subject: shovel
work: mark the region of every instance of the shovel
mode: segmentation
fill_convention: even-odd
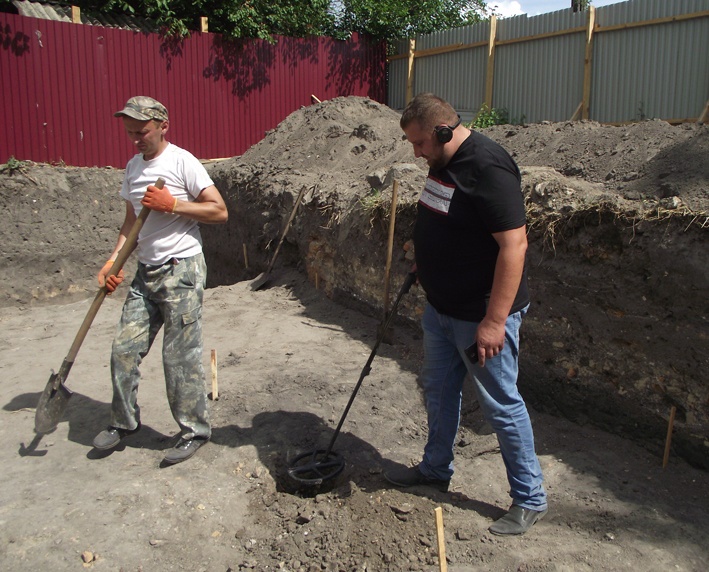
[[[258,276],[249,284],[252,291],[260,289],[267,283],[270,278],[270,273],[272,269],[281,246],[295,216],[296,212],[307,189],[304,185],[300,191],[288,220],[266,271]]]
[[[35,422],[35,433],[49,433],[55,430],[73,393],[64,385],[80,348],[97,313],[108,292],[105,285],[100,287],[88,311],[69,351],[57,373],[53,371],[36,407]],[[144,206],[131,229],[108,274],[115,275],[120,271],[137,244],[138,236],[151,209]],[[165,181],[160,177],[154,185],[159,188],[163,188]]]

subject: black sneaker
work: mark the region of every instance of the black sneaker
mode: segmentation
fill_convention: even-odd
[[[202,437],[193,437],[195,438],[187,439],[181,438],[179,442],[167,453],[163,460],[164,463],[169,464],[174,464],[182,462],[192,457],[202,445],[210,439]]]
[[[535,523],[543,518],[547,513],[547,509],[540,511],[524,508],[514,504],[505,515],[496,521],[489,527],[489,531],[494,534],[503,536],[510,535],[520,535],[526,533]]]
[[[447,492],[450,484],[450,480],[437,479],[424,476],[420,471],[418,467],[401,467],[389,471],[384,474],[386,480],[392,484],[402,487],[421,486],[430,486],[442,492]]]
[[[110,426],[95,437],[93,441],[93,447],[99,450],[106,450],[111,449],[118,445],[123,438],[137,432],[141,427],[140,422],[135,429],[129,430]]]

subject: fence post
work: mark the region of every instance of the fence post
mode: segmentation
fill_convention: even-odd
[[[593,36],[595,24],[595,7],[589,6],[587,14],[586,45],[585,48],[584,75],[583,96],[582,119],[590,119],[590,100],[591,88],[592,66],[593,44]]]
[[[414,66],[415,52],[416,42],[415,38],[409,39],[408,62],[407,80],[406,93],[406,105],[413,99]]]
[[[73,5],[71,7],[71,19],[73,24],[81,24],[81,12],[80,7]]]
[[[494,60],[496,36],[496,29],[497,19],[495,15],[490,16],[490,25],[488,45],[488,56],[486,73],[485,94],[485,102],[488,108],[492,109],[493,86],[494,82]]]
[[[207,33],[208,31],[208,17],[200,17],[200,32],[203,33]]]

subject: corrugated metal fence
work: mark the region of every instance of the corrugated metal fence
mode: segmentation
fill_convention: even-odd
[[[11,158],[79,166],[111,166],[123,168],[134,151],[124,132],[122,122],[112,115],[133,95],[150,95],[167,105],[170,115],[169,139],[202,159],[228,157],[241,154],[300,106],[311,105],[311,94],[322,100],[344,95],[360,95],[384,103],[386,95],[386,59],[384,46],[355,37],[345,43],[327,38],[298,39],[278,37],[276,45],[255,39],[228,43],[218,34],[195,34],[183,41],[170,41],[153,34],[94,26],[84,26],[0,13],[0,164]]]
[[[431,91],[447,99],[466,120],[471,120],[485,102],[492,108],[507,108],[511,120],[519,122],[562,121],[574,118],[587,118],[605,123],[618,123],[648,118],[659,118],[674,122],[706,118],[709,95],[709,0],[632,0],[576,13],[569,9],[532,17],[518,16],[418,37],[412,43],[400,42],[397,56],[390,57],[388,106],[402,110],[408,99],[417,93]]]

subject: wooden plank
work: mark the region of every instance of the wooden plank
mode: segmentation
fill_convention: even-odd
[[[488,45],[488,41],[482,41],[484,42],[468,43],[462,43],[454,44],[421,50],[414,52],[414,57],[418,58],[444,54],[470,49],[483,47]],[[387,58],[388,62],[409,58],[409,53],[389,56]]]
[[[595,7],[589,6],[587,13],[587,24],[584,69],[583,98],[582,101],[583,105],[581,118],[587,120],[590,116],[590,99],[591,89],[592,67],[593,41],[593,37],[595,22]]]
[[[709,17],[709,10],[691,13],[636,22],[607,26],[598,26],[595,31],[599,33],[643,27],[657,25],[702,18]]]
[[[72,23],[77,24],[81,24],[81,12],[80,7],[72,5],[71,8],[71,17]]]
[[[578,33],[584,33],[588,27],[582,26],[580,27],[571,28],[540,34],[538,35],[526,36],[504,40],[500,40],[497,42],[497,46],[507,45],[524,42],[533,41]]]
[[[414,68],[415,50],[416,42],[415,38],[409,40],[408,65],[407,77],[406,94],[406,105],[413,99]]]
[[[492,103],[494,80],[494,67],[495,45],[497,26],[497,18],[494,14],[490,19],[490,25],[488,45],[488,54],[485,85],[485,102],[490,110],[492,108]]]
[[[208,28],[208,17],[200,17],[200,32],[202,33],[206,33],[209,31]]]

